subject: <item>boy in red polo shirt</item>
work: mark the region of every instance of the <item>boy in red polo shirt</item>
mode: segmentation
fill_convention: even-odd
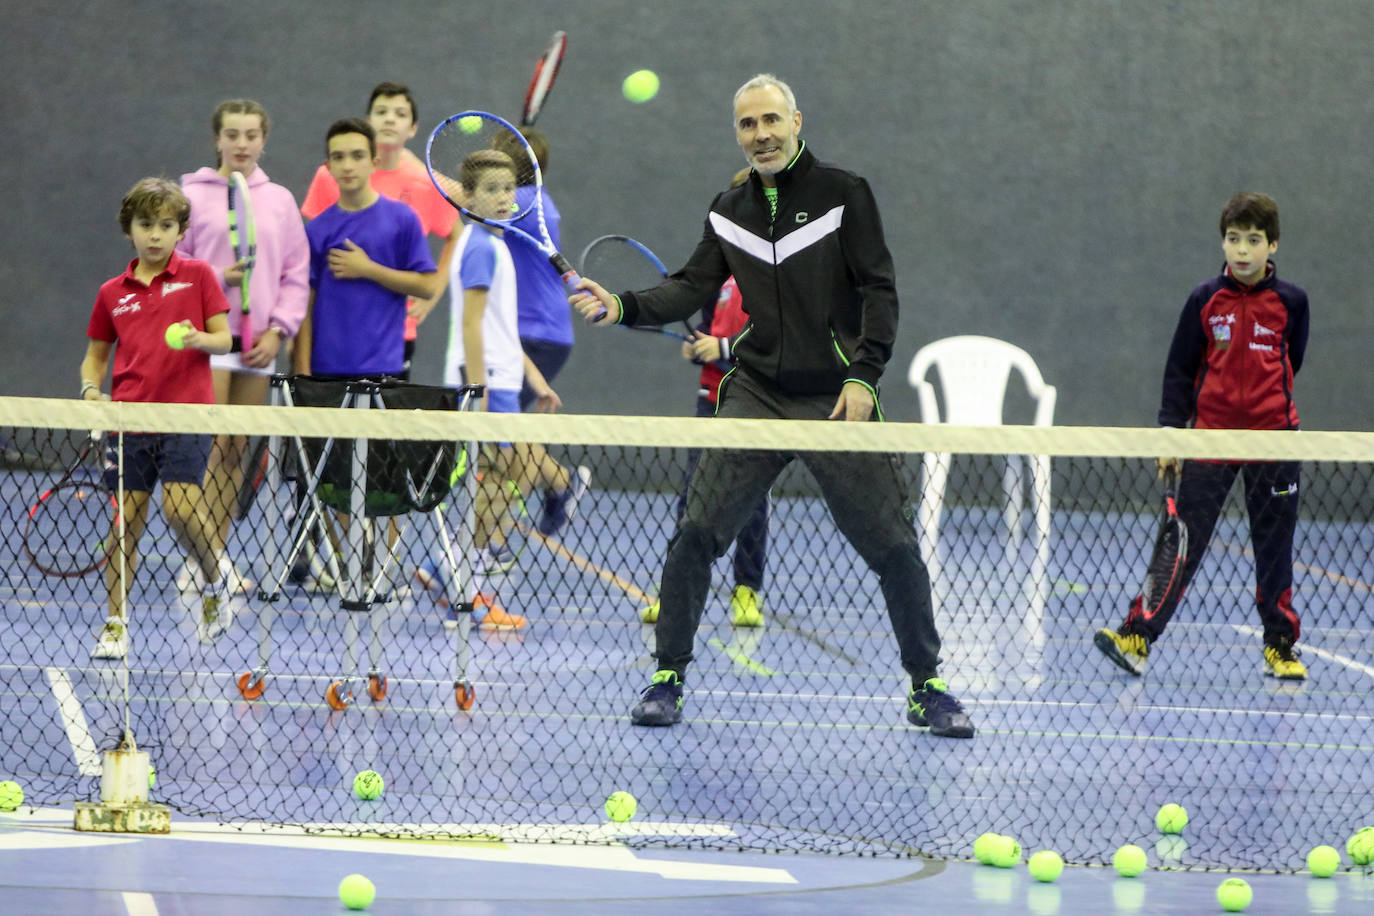
[[[88,347],[81,365],[81,398],[98,401],[113,347],[115,353],[111,397],[118,401],[214,404],[209,355],[229,353],[232,339],[226,316],[229,307],[214,269],[201,261],[182,258],[174,252],[188,225],[191,205],[177,184],[164,178],[145,178],[124,196],[119,214],[120,227],[133,244],[137,255],[124,272],[101,285],[88,326]],[[170,528],[211,580],[204,591],[197,633],[203,643],[213,642],[228,627],[229,615],[208,515],[204,510],[201,487],[209,454],[211,436],[194,434],[126,433],[124,437],[124,491],[122,512],[126,527],[123,559],[113,554],[106,566],[108,616],[91,656],[98,659],[121,659],[127,654],[124,599],[128,588],[120,588],[121,565],[131,582],[153,486],[161,478],[164,510]],[[117,491],[119,458],[113,438],[106,458],[106,485]],[[167,328],[174,324],[184,327],[183,348],[174,350],[167,343]],[[118,522],[108,543],[118,544]]]

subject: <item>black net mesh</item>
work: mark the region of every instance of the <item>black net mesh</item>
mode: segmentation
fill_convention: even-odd
[[[755,449],[786,465],[770,490],[765,554],[738,558],[731,543],[713,565],[687,677],[683,722],[670,728],[634,728],[628,714],[656,669],[653,607],[692,451],[739,444],[738,423],[708,420],[664,426],[636,418],[479,417],[399,391],[345,417],[305,407],[227,411],[197,422],[245,432],[224,494],[212,475],[196,511],[230,506],[221,583],[186,565],[187,537],[159,483],[150,500],[128,588],[126,656],[92,659],[109,607],[110,566],[65,579],[36,569],[20,538],[33,505],[78,456],[97,406],[46,406],[39,426],[29,405],[2,398],[4,551],[0,777],[22,783],[28,804],[55,805],[99,797],[100,755],[129,730],[157,767],[153,800],[250,830],[273,824],[321,832],[966,857],[979,833],[997,830],[1076,862],[1105,863],[1121,843],[1140,843],[1157,866],[1299,870],[1310,847],[1343,839],[1374,818],[1363,779],[1374,744],[1367,699],[1374,676],[1367,608],[1374,583],[1371,466],[1366,460],[1303,460],[1290,592],[1272,604],[1301,618],[1297,649],[1307,680],[1266,676],[1266,625],[1257,611],[1256,558],[1273,547],[1250,536],[1279,493],[1247,501],[1247,473],[1273,468],[1285,452],[1238,450],[1237,479],[1222,495],[1211,536],[1193,540],[1198,569],[1139,677],[1120,669],[1093,645],[1097,629],[1121,627],[1142,584],[1160,519],[1161,487],[1150,455],[1161,434],[1139,431],[1140,444],[1087,456],[1072,431],[1041,430],[1040,457],[1015,457],[1015,432],[976,429],[970,453],[926,451],[930,428],[898,429],[912,444],[892,461],[912,499],[903,509],[929,567],[944,679],[977,727],[973,740],[936,737],[906,722],[908,686],[879,579],[836,525],[804,453]],[[368,495],[439,494],[353,515],[357,455],[366,455]],[[198,418],[167,408],[122,421],[139,431],[194,428]],[[1153,817],[1164,802],[1182,803],[1192,818],[1181,836],[1161,836]],[[614,790],[633,793],[639,809],[630,822],[609,823],[601,805]],[[377,800],[353,794],[354,775],[371,768],[386,781]],[[71,514],[64,538],[104,543],[87,515]],[[763,567],[757,621],[736,587]],[[1216,442],[1182,433],[1170,443],[1216,456]],[[326,443],[347,459],[316,479]],[[837,441],[861,443],[868,431],[825,427]],[[216,620],[206,624],[206,595],[224,594]],[[1358,434],[1341,454],[1370,448]]]

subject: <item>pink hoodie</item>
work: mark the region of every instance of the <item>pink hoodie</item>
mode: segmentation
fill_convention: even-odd
[[[249,286],[253,334],[241,334],[241,300],[239,288],[223,287],[231,306],[227,317],[232,334],[252,340],[271,326],[279,327],[287,337],[295,335],[306,314],[309,292],[309,245],[295,200],[289,189],[273,183],[259,166],[248,178],[256,225],[256,255]],[[177,249],[182,255],[207,261],[222,279],[224,270],[235,262],[228,231],[227,179],[208,166],[182,176],[181,184],[191,204],[191,218],[185,235]]]

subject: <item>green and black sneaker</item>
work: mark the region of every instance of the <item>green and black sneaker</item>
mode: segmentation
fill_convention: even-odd
[[[944,737],[963,738],[973,738],[975,729],[959,701],[950,694],[944,681],[938,677],[928,679],[919,689],[913,686],[908,697],[907,719],[911,724],[924,727],[929,726],[931,735]]]
[[[677,723],[681,720],[683,703],[683,682],[674,670],[664,669],[655,673],[650,684],[644,691],[639,701],[631,711],[632,724],[639,726],[669,726]]]

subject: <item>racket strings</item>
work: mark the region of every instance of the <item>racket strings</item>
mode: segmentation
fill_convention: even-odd
[[[579,273],[595,280],[608,290],[617,291],[646,289],[657,285],[663,281],[664,276],[656,265],[638,249],[624,240],[616,239],[606,239],[594,243],[584,252]]]
[[[427,152],[429,169],[435,183],[441,192],[468,215],[476,215],[473,210],[482,209],[483,202],[462,185],[464,177],[470,180],[476,175],[480,164],[509,161],[514,168],[517,187],[538,183],[538,168],[533,156],[523,138],[499,119],[483,113],[472,113],[452,118],[432,134]],[[511,213],[504,217],[487,216],[488,220],[514,221],[523,217],[533,208],[537,195],[521,195]]]

